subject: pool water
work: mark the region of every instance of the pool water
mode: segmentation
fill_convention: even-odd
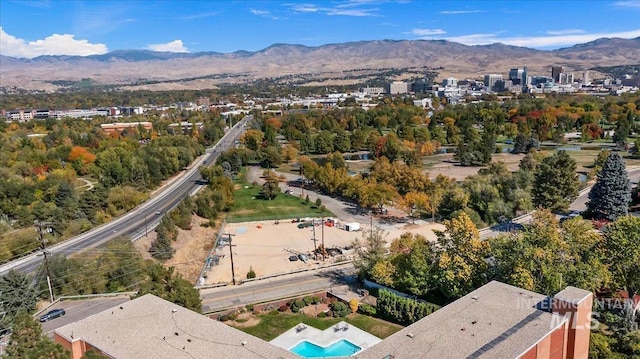
[[[361,350],[361,348],[354,344],[348,341],[343,339],[327,347],[322,347],[304,340],[289,350],[300,356],[307,358],[334,357],[339,357],[350,356]]]

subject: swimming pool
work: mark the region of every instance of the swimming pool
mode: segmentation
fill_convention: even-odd
[[[290,349],[290,351],[300,356],[307,358],[334,357],[339,357],[350,356],[361,350],[360,347],[346,340],[343,339],[327,347],[322,347],[307,341],[302,341]]]

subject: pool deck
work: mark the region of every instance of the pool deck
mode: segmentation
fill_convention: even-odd
[[[364,350],[380,342],[380,339],[358,328],[343,321],[323,331],[318,329],[301,323],[290,329],[274,339],[270,343],[276,346],[289,350],[302,341],[307,341],[322,347],[327,347],[336,342],[344,339],[358,346]],[[358,354],[363,352],[359,350]]]

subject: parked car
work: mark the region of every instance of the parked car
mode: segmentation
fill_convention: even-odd
[[[289,261],[296,261],[298,260],[298,256],[296,255],[292,255],[290,256],[289,257]]]
[[[66,313],[64,309],[54,309],[45,314],[41,316],[39,320],[40,322],[44,322],[60,317],[65,315]]]

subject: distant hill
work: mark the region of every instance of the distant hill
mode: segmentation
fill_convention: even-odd
[[[549,68],[553,65],[563,65],[569,71],[580,71],[593,68],[637,64],[640,58],[640,39],[603,38],[591,42],[551,51],[546,51],[499,44],[469,46],[442,40],[381,40],[331,44],[315,47],[286,44],[275,44],[256,52],[240,51],[229,53],[204,52],[200,53],[173,53],[144,50],[116,50],[103,55],[81,56],[43,56],[32,59],[22,59],[0,56],[0,86],[33,89],[55,90],[57,86],[51,81],[78,81],[86,77],[99,84],[131,85],[153,83],[156,89],[164,88],[158,84],[167,83],[166,88],[212,87],[226,81],[238,82],[289,75],[312,74],[315,82],[339,78],[342,71],[400,68],[439,68],[440,77],[452,76],[477,78],[486,73],[507,73],[510,68],[527,66],[530,74],[549,74]]]

